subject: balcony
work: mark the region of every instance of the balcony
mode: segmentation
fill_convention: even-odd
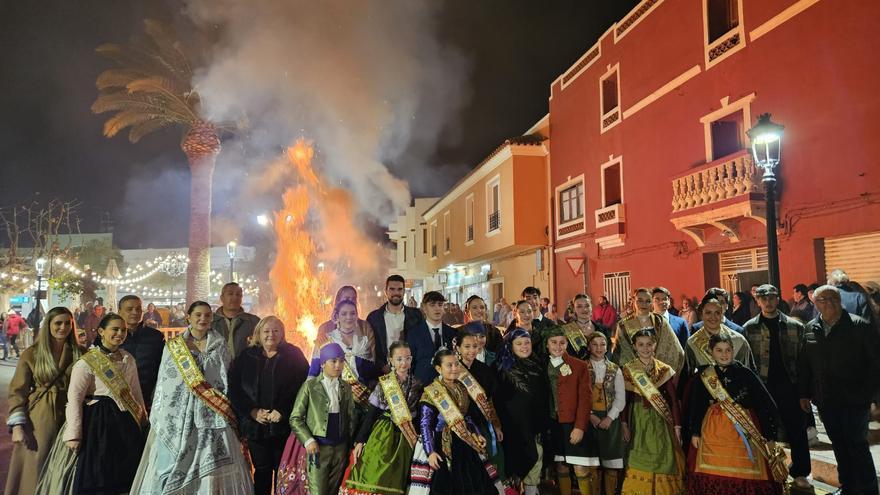
[[[742,150],[702,166],[672,179],[672,212],[670,220],[676,228],[694,239],[699,246],[704,246],[710,229],[717,229],[732,242],[739,242],[738,222],[750,218],[765,224],[765,210],[760,171],[753,163],[751,156],[747,150]]]
[[[606,249],[622,246],[626,237],[625,224],[625,204],[618,203],[606,207],[595,210],[596,234],[595,240],[601,249]]]
[[[488,231],[491,232],[500,229],[501,223],[500,211],[496,211],[488,215]]]
[[[474,229],[473,225],[468,225],[467,227],[466,238],[466,242],[470,242],[474,241]]]

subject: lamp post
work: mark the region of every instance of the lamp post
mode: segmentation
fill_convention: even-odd
[[[779,288],[780,278],[779,271],[778,246],[776,228],[777,223],[776,214],[776,181],[775,168],[780,164],[781,148],[784,126],[771,122],[769,112],[759,116],[756,125],[746,132],[751,141],[752,153],[756,166],[763,170],[762,181],[765,187],[768,263],[769,283]]]
[[[234,283],[234,262],[237,244],[235,241],[228,242],[226,247],[230,262],[229,275],[229,281]]]
[[[47,261],[44,257],[41,256],[35,260],[35,268],[37,276],[36,297],[36,306],[39,314],[41,314],[42,308],[41,309],[42,289],[42,279],[45,269]]]

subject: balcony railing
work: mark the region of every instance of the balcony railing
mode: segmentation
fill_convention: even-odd
[[[466,241],[469,242],[474,240],[474,229],[473,225],[468,225],[467,228],[467,232]]]
[[[501,225],[500,211],[496,211],[488,215],[488,231],[493,231],[499,229]]]
[[[595,215],[596,227],[599,228],[608,225],[625,222],[625,214],[624,205],[618,203],[610,206],[595,210]]]
[[[672,200],[672,209],[673,213],[688,209],[695,208],[726,200],[750,193],[760,192],[761,176],[760,172],[753,163],[751,156],[746,149],[733,155],[717,160],[698,170],[672,180],[673,195]]]
[[[437,247],[436,245],[432,245],[431,250],[431,256],[433,257],[437,257]]]

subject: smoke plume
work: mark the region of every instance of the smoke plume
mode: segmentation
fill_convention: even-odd
[[[249,117],[248,148],[261,147],[266,155],[276,155],[300,135],[313,140],[321,158],[317,162],[326,178],[351,191],[358,214],[386,225],[410,202],[408,185],[389,171],[388,163],[400,167],[423,167],[436,148],[438,137],[463,104],[466,63],[458,52],[440,43],[435,36],[436,2],[385,1],[225,0],[188,0],[186,13],[198,26],[215,31],[219,40],[209,64],[197,72],[195,86],[202,96],[206,118],[219,121],[236,119],[244,113]],[[414,125],[417,116],[431,115],[429,119],[419,117],[420,127]],[[405,153],[407,163],[399,163]]]

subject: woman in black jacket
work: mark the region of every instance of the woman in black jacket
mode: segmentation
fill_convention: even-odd
[[[231,365],[229,380],[229,397],[238,416],[241,433],[246,437],[254,468],[254,495],[267,495],[271,493],[273,474],[279,464],[290,429],[288,421],[297,393],[307,377],[309,365],[301,349],[286,342],[283,322],[275,316],[268,316],[260,321],[254,331],[251,346],[242,351]]]

